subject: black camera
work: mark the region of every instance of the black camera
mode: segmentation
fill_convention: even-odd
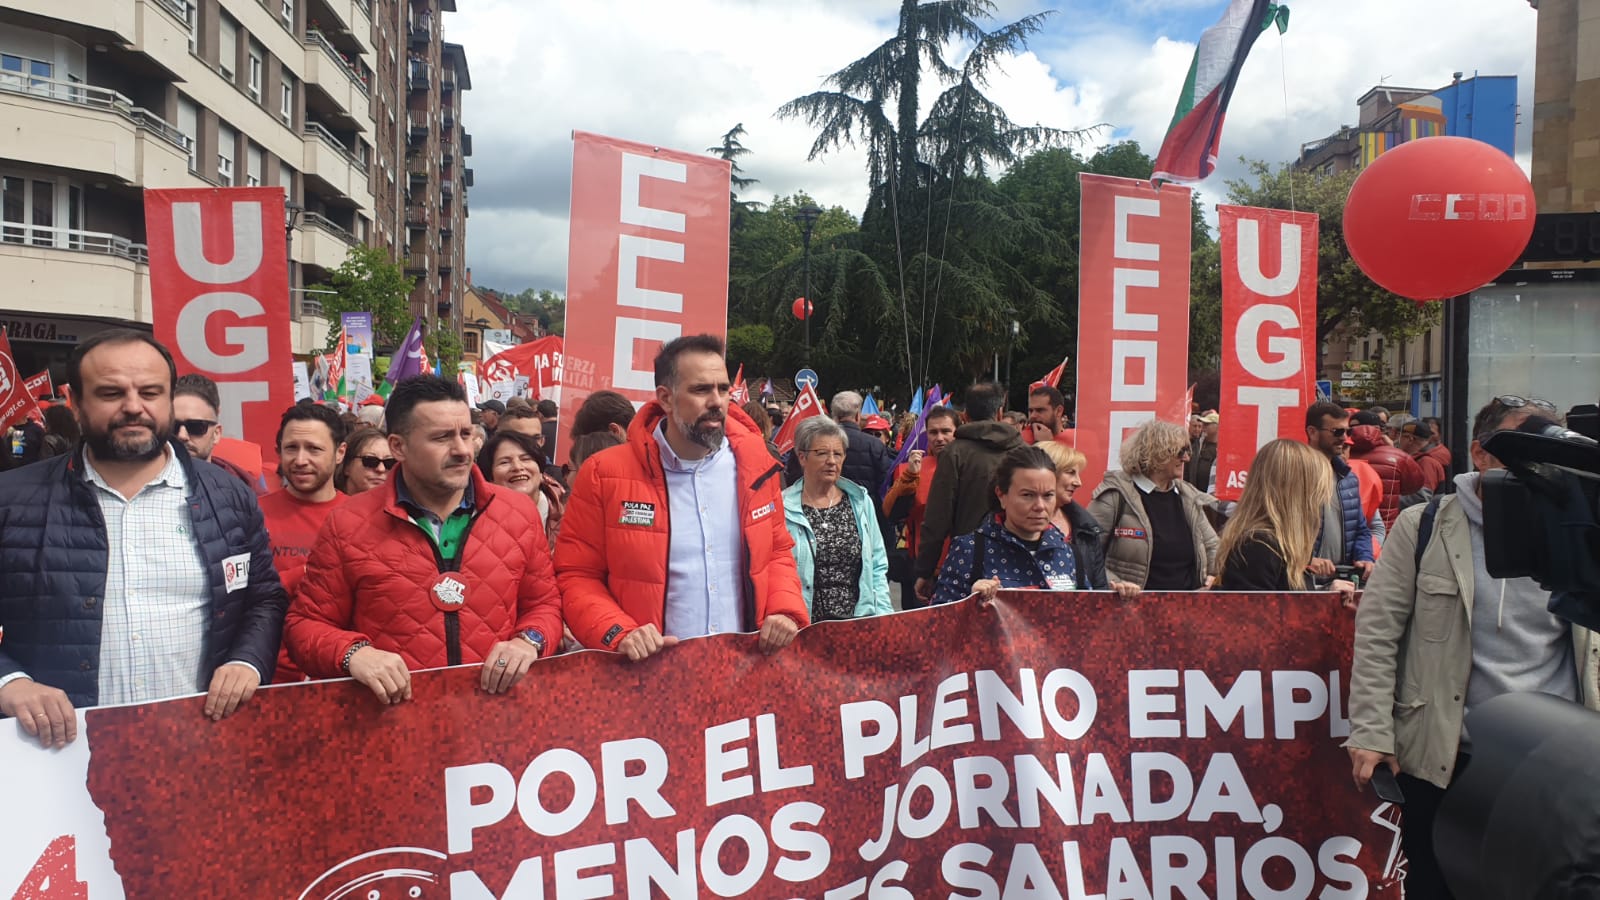
[[[1575,407],[1568,418],[1570,429],[1540,416],[1529,417],[1518,430],[1496,432],[1485,441],[1483,447],[1507,468],[1486,472],[1482,479],[1485,564],[1490,575],[1497,578],[1530,577],[1553,594],[1550,611],[1584,627],[1600,631],[1600,409],[1592,405]]]

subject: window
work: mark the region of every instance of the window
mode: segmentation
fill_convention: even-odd
[[[27,178],[21,175],[9,174],[0,177],[0,237],[0,241],[12,244],[28,243],[36,246],[73,248],[79,244],[71,234],[58,234],[54,226],[65,225],[64,231],[81,227],[83,215],[81,187],[63,180],[55,181]]]
[[[23,243],[25,228],[19,227],[27,223],[27,208],[25,199],[26,181],[22,178],[11,176],[3,176],[0,180],[0,196],[3,196],[3,204],[0,204],[0,221],[5,222],[0,228],[0,239],[7,243]]]
[[[199,24],[198,9],[195,2],[184,2],[184,17],[188,30],[188,48],[191,54],[198,54],[198,44]]]
[[[248,92],[252,99],[259,101],[261,97],[263,64],[262,59],[262,50],[252,42],[249,51],[247,77],[247,86]]]
[[[280,119],[286,125],[292,125],[294,105],[294,88],[293,75],[285,68],[282,73],[280,105]]]
[[[281,19],[285,26],[293,31],[295,27],[295,23],[294,0],[282,0],[281,5]]]
[[[261,185],[261,178],[264,162],[264,152],[259,146],[251,146],[248,151],[247,158],[247,165],[246,186],[256,187]]]
[[[21,87],[24,81],[24,75],[33,76],[28,82],[29,87],[48,89],[48,85],[40,79],[50,79],[54,75],[54,63],[11,54],[0,54],[0,83]]]
[[[224,16],[220,19],[219,36],[218,69],[223,76],[230,81],[234,80],[238,49],[238,25],[232,20]]]
[[[185,137],[187,146],[189,167],[191,172],[198,172],[197,145],[198,121],[198,106],[185,97],[179,96],[177,107],[177,126],[180,133]]]
[[[293,199],[293,186],[294,170],[286,163],[280,160],[279,165],[280,176],[279,183],[286,194],[286,199]]]
[[[32,201],[32,225],[36,227],[49,228],[54,225],[54,182],[35,180],[33,184]],[[31,242],[38,246],[51,246],[54,242],[54,236],[49,232],[42,232],[35,231]]]
[[[220,123],[218,133],[218,153],[217,176],[219,183],[224,186],[233,186],[235,143],[235,134],[226,123]]]
[[[479,334],[474,331],[468,331],[463,334],[463,349],[465,353],[472,354],[477,354],[480,352],[479,343]]]
[[[1433,331],[1431,327],[1425,333],[1422,339],[1423,374],[1433,373]]]

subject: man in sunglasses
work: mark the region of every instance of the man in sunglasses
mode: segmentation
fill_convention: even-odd
[[[293,598],[303,577],[312,546],[327,517],[349,498],[334,486],[333,477],[345,454],[345,426],[338,413],[321,404],[297,404],[284,411],[276,439],[283,489],[263,497],[259,502],[272,545],[274,565],[288,595]],[[282,653],[275,680],[280,683],[302,681],[305,675]]]
[[[1360,479],[1343,457],[1342,448],[1350,439],[1350,413],[1335,403],[1323,401],[1312,405],[1306,412],[1305,431],[1308,444],[1329,458],[1334,471],[1336,484],[1335,497],[1324,511],[1323,524],[1310,569],[1319,580],[1334,577],[1336,566],[1354,566],[1364,580],[1370,575],[1374,562],[1373,540],[1361,500]]]
[[[223,440],[220,422],[220,394],[216,383],[206,376],[191,372],[178,378],[173,394],[174,426],[176,438],[180,440],[193,458],[209,462],[222,468],[248,485],[260,496],[265,493],[265,482],[261,477],[216,451]]]

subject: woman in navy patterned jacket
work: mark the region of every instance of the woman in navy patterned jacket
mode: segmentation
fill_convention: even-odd
[[[976,592],[992,598],[998,589],[1076,590],[1091,583],[1079,569],[1076,552],[1050,521],[1057,508],[1057,477],[1054,462],[1039,447],[1025,446],[1008,451],[996,472],[993,487],[996,512],[974,532],[953,539],[939,574],[933,600],[934,604],[954,602]]]

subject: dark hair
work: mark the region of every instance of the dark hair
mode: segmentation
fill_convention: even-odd
[[[76,442],[80,436],[79,426],[72,410],[64,405],[53,405],[44,408],[42,415],[47,433],[58,435],[70,442]]]
[[[573,416],[571,437],[575,439],[587,434],[606,431],[610,424],[618,424],[624,431],[628,428],[636,412],[632,403],[620,393],[609,390],[601,390],[590,393]]]
[[[1382,419],[1378,413],[1370,409],[1357,412],[1351,418],[1353,425],[1365,425],[1383,427],[1383,423]]]
[[[1350,413],[1343,407],[1335,403],[1327,401],[1320,401],[1307,408],[1305,418],[1305,424],[1307,428],[1321,428],[1324,417],[1339,421],[1350,419]]]
[[[940,405],[929,411],[926,416],[925,424],[935,418],[948,418],[958,428],[960,424],[960,417],[958,412],[954,409],[948,406]]]
[[[545,470],[545,462],[543,454],[534,438],[521,432],[496,430],[485,442],[478,455],[477,466],[486,479],[492,481],[493,460],[498,448],[502,443],[510,442],[515,444],[534,459],[541,473]]]
[[[170,352],[148,332],[125,328],[114,328],[95,334],[77,346],[69,357],[67,368],[67,383],[70,388],[75,404],[82,396],[82,379],[81,370],[82,360],[93,350],[104,345],[120,345],[134,343],[144,343],[156,349],[165,361],[169,370],[169,391],[175,392],[178,379],[174,359]]]
[[[344,440],[346,450],[344,460],[335,470],[334,479],[336,489],[345,493],[347,481],[344,470],[358,459],[357,455],[364,445],[374,440],[387,442],[386,435],[379,429],[366,425],[362,425],[350,431]]]
[[[1061,392],[1056,388],[1052,386],[1044,384],[1040,384],[1030,388],[1029,397],[1040,396],[1046,396],[1049,400],[1051,407],[1065,407],[1065,400]]]
[[[765,406],[757,399],[752,399],[744,404],[741,408],[755,423],[758,429],[765,438],[770,438],[770,434],[773,428],[771,418],[766,411]]]
[[[429,374],[424,374],[405,379],[395,386],[386,404],[386,421],[390,434],[405,434],[409,430],[414,409],[419,403],[447,401],[466,405],[467,401],[464,388],[458,382]]]
[[[559,413],[559,407],[553,400],[547,399],[541,399],[537,405],[538,412],[544,418],[548,419],[557,417]]]
[[[624,441],[613,433],[606,431],[598,431],[583,435],[575,440],[569,454],[569,461],[575,470],[581,467],[584,461],[603,450],[616,446],[622,445]]]
[[[281,417],[280,424],[275,440],[275,446],[281,449],[284,431],[291,422],[299,421],[320,422],[328,428],[334,449],[344,442],[348,431],[339,413],[325,406],[314,404],[304,405],[298,403],[287,408]]]
[[[524,402],[519,403],[514,401],[507,405],[506,411],[501,416],[502,420],[523,419],[533,419],[541,417],[539,412],[532,406]]]
[[[173,393],[174,400],[180,396],[192,396],[200,399],[209,405],[215,413],[220,413],[221,406],[219,389],[212,378],[196,373],[190,373],[179,377],[174,384]]]
[[[998,418],[1005,402],[1005,388],[996,381],[981,381],[973,384],[966,390],[964,400],[966,414],[969,421],[975,422]]]
[[[1010,450],[1005,454],[996,470],[991,482],[990,503],[991,509],[998,510],[1000,506],[997,494],[1009,491],[1013,477],[1018,471],[1041,470],[1056,474],[1055,462],[1039,447],[1026,445]]]
[[[656,386],[671,386],[677,375],[677,364],[679,357],[686,353],[702,353],[713,354],[719,357],[725,356],[725,348],[722,339],[710,334],[681,336],[665,344],[657,355],[654,361],[654,376]]]

